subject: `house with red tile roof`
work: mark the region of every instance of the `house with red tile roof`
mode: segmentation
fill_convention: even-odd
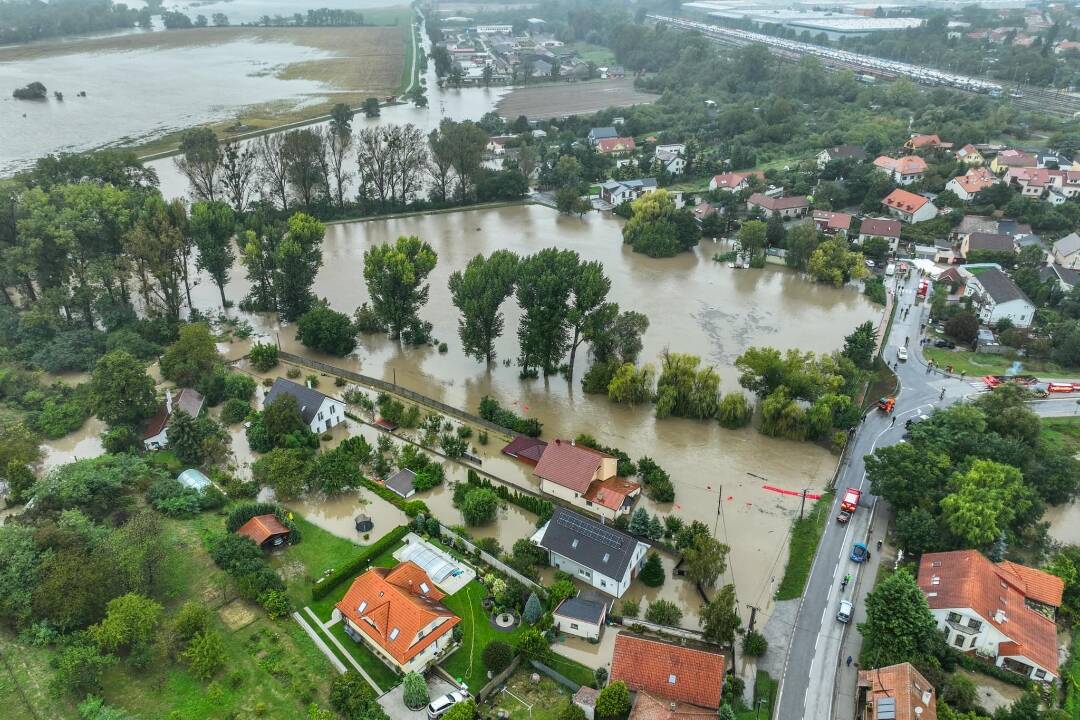
[[[1009,167],[1004,176],[1004,182],[1019,189],[1023,196],[1038,199],[1044,198],[1053,188],[1061,188],[1066,171],[1047,168],[1019,167]]]
[[[819,231],[829,235],[838,235],[846,237],[850,228],[852,216],[845,213],[822,210],[814,210],[812,214],[812,218],[815,225]]]
[[[461,619],[441,603],[444,596],[424,570],[410,560],[391,568],[371,568],[356,578],[342,599],[335,605],[334,620],[341,619],[345,632],[354,640],[364,644],[389,666],[401,672],[423,671],[439,659],[452,643],[452,629]]]
[[[856,720],[878,720],[884,718],[896,720],[936,720],[936,693],[932,685],[909,663],[905,663],[869,670],[860,670],[857,683]]]
[[[917,582],[927,598],[931,610],[949,645],[957,650],[992,658],[996,665],[1036,681],[1049,682],[1059,677],[1055,614],[1062,601],[1064,584],[1061,579],[1039,570],[1008,561],[995,564],[975,550],[923,554]]]
[[[947,149],[952,147],[952,143],[943,142],[937,134],[915,134],[906,142],[904,147],[909,150],[927,150],[939,148]]]
[[[963,175],[952,178],[944,188],[953,192],[962,200],[966,202],[973,200],[976,194],[990,187],[998,182],[998,178],[986,168],[979,167],[970,169]]]
[[[710,191],[719,189],[737,192],[748,187],[751,177],[756,177],[763,180],[765,175],[759,171],[753,172],[732,172],[716,175],[710,180],[709,187]]]
[[[636,695],[629,715],[628,720],[715,720],[717,712],[685,703],[667,702],[644,691],[639,691]]]
[[[805,216],[809,209],[809,200],[804,196],[797,196],[775,197],[761,193],[754,193],[747,200],[747,211],[759,210],[766,219],[778,214],[783,218],[793,218]]]
[[[971,144],[967,144],[955,152],[956,159],[969,165],[976,166],[982,165],[985,160],[981,152]]]
[[[605,155],[626,155],[632,153],[636,150],[636,144],[634,138],[630,137],[601,138],[596,145],[598,153]]]
[[[722,654],[699,648],[673,644],[624,632],[616,637],[609,681],[623,681],[630,690],[649,695],[671,703],[681,703],[714,711],[719,708],[726,660]]]
[[[900,189],[896,189],[885,198],[882,203],[892,216],[906,223],[916,223],[932,219],[938,215],[938,208],[925,197]]]
[[[610,521],[619,516],[630,512],[634,501],[641,493],[641,484],[617,477],[617,459],[613,456],[571,441],[557,439],[545,446],[533,473],[539,480],[541,491]]]
[[[928,168],[927,163],[920,156],[906,156],[899,158],[893,158],[886,156],[880,156],[873,161],[874,166],[889,176],[897,184],[903,186],[912,184],[924,178]]]

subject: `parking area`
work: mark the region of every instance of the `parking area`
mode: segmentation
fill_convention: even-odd
[[[387,714],[391,720],[426,720],[426,707],[416,711],[409,709],[405,704],[403,699],[404,683],[399,683],[395,688],[386,693],[378,699],[379,704]],[[429,672],[427,679],[429,698],[434,699],[456,689],[453,685],[445,680],[434,672]]]

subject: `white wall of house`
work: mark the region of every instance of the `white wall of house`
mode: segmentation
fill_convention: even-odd
[[[556,613],[553,617],[556,628],[564,633],[592,640],[599,639],[601,629],[601,625],[578,619],[563,616]]]
[[[999,645],[1003,642],[1013,641],[979,613],[970,608],[949,608],[945,609],[932,609],[938,628],[943,632],[948,646],[959,651],[976,653],[986,657],[993,657],[997,666],[1003,665],[1006,656],[998,656]],[[1007,656],[1032,667],[1028,676],[1033,679],[1046,680],[1053,679],[1053,675],[1030,659],[1023,656]],[[957,627],[968,628],[968,633]],[[1026,607],[1018,611],[1027,612]]]
[[[897,237],[885,237],[884,239],[888,240],[890,249],[890,251],[894,253],[898,250],[899,238]],[[858,238],[858,244],[862,245],[863,244],[872,237],[883,237],[869,234],[860,234]]]
[[[370,649],[382,660],[391,667],[399,669],[403,674],[412,671],[422,672],[432,665],[452,643],[452,633],[446,632],[405,664],[401,664],[380,645],[372,640],[361,630],[357,628],[355,623],[336,608],[334,618],[340,617],[350,637],[363,644]],[[440,618],[439,621],[429,625],[429,630],[448,620],[448,618]]]
[[[540,486],[541,493],[546,493],[574,505],[584,507],[584,501],[580,494],[571,489],[541,477]]]
[[[639,542],[629,563],[626,570],[621,578],[613,578],[583,566],[573,560],[555,552],[550,553],[552,566],[568,573],[609,595],[620,597],[626,592],[632,580],[642,563],[648,546]]]
[[[168,444],[167,431],[167,424],[160,432],[153,436],[144,438],[144,446],[146,450],[157,450],[165,448]]]
[[[1035,310],[1034,306],[1028,301],[1021,299],[1016,299],[1001,303],[997,303],[977,285],[977,275],[975,281],[969,281],[965,289],[965,295],[973,295],[977,292],[983,300],[978,313],[983,323],[993,325],[1002,319],[1008,319],[1017,327],[1029,327],[1032,322]]]
[[[310,429],[316,433],[322,433],[334,427],[344,421],[345,417],[345,404],[341,401],[328,397],[326,397],[310,423]]]
[[[966,202],[971,200],[974,196],[974,195],[970,193],[954,178],[946,183],[945,189],[953,192],[960,199]]]

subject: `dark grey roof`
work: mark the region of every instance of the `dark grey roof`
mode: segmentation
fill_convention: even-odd
[[[862,147],[855,145],[841,145],[826,149],[831,159],[836,159],[851,158],[860,161],[867,159],[867,153]]]
[[[1080,271],[1064,267],[1055,263],[1052,267],[1052,271],[1061,282],[1071,287],[1076,287],[1080,282]],[[1043,280],[1041,272],[1039,278]]]
[[[414,472],[408,469],[401,469],[396,473],[385,481],[385,486],[401,496],[406,497],[412,492],[414,492],[414,486],[413,481],[416,476]]]
[[[971,232],[968,238],[968,244],[969,250],[983,250],[1003,252],[1010,252],[1014,250],[1013,241],[1011,236],[1006,234],[977,232]]]
[[[629,535],[558,505],[547,526],[540,545],[546,549],[568,558],[577,563],[609,577],[618,579],[622,578],[631,560],[638,541]]]
[[[975,278],[989,296],[998,304],[1020,299],[1030,303],[1030,301],[1019,287],[1004,273],[996,268],[992,268],[978,274]]]
[[[601,622],[606,612],[606,603],[599,600],[579,597],[565,599],[556,609],[554,614],[596,624]]]
[[[614,138],[618,137],[618,134],[614,127],[609,126],[607,127],[595,127],[590,130],[588,136],[590,140],[596,141],[601,139]]]
[[[327,396],[305,385],[301,385],[284,378],[277,378],[264,399],[263,408],[267,406],[281,395],[289,395],[295,398],[305,423],[310,424]]]

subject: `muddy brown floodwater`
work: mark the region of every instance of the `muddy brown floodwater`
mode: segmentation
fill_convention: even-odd
[[[601,261],[612,282],[610,299],[649,316],[651,325],[643,340],[642,362],[655,362],[664,349],[697,354],[716,367],[722,378],[721,392],[740,392],[734,361],[748,347],[759,344],[829,353],[842,345],[843,337],[862,321],[879,319],[881,313],[854,288],[837,289],[815,284],[786,269],[733,270],[711,260],[712,243],[674,259],[654,260],[631,252],[621,243],[620,221],[595,213],[583,219],[564,217],[541,205],[508,207],[328,226],[323,248],[323,263],[314,292],[347,313],[369,298],[361,271],[364,250],[402,235],[416,235],[432,245],[440,257],[430,280],[430,300],[420,313],[450,350],[444,355],[429,347],[406,348],[380,337],[364,336],[354,354],[345,358],[323,358],[297,345],[294,327],[281,327],[271,315],[248,316],[258,334],[279,338],[283,348],[399,384],[472,413],[487,393],[509,408],[542,421],[546,440],[586,432],[636,458],[647,454],[669,472],[677,489],[676,502],[663,506],[644,500],[649,512],[674,513],[687,521],[703,520],[732,550],[725,582],[735,581],[742,608],[751,603],[767,612],[786,561],[789,523],[799,509],[799,498],[765,491],[766,484],[792,490],[823,488],[835,468],[836,456],[815,444],[770,439],[749,428],[730,432],[713,423],[676,419],[655,420],[652,407],[627,407],[581,392],[579,381],[588,364],[587,352],[579,352],[573,385],[560,376],[529,381],[519,381],[517,368],[501,361],[516,357],[516,334],[520,313],[513,299],[504,304],[505,332],[498,344],[499,364],[489,369],[462,355],[456,331],[458,314],[448,298],[447,279],[474,255],[505,248],[524,255],[552,245],[577,251],[584,259]],[[516,483],[533,483],[530,468],[495,458],[498,448],[489,446],[484,453],[493,460],[483,467]],[[497,535],[506,547],[527,534],[528,516],[511,507],[500,521]],[[216,289],[205,277],[196,288],[198,307],[216,310]],[[424,500],[451,525],[459,517],[442,493]],[[238,266],[226,292],[235,301],[243,297],[249,286]]]

